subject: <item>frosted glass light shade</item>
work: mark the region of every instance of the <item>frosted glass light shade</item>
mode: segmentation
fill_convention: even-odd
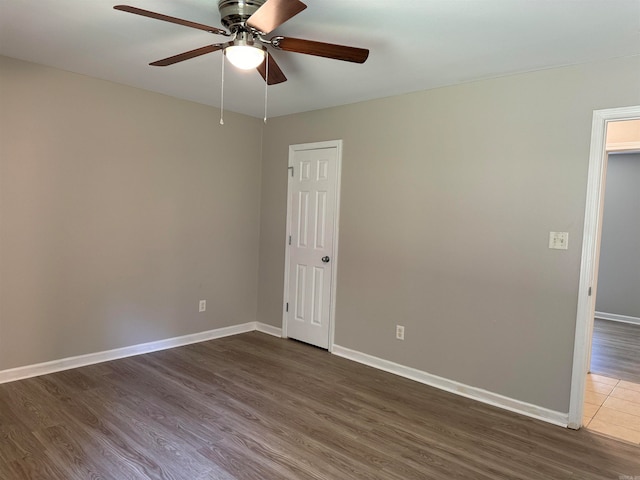
[[[229,61],[235,66],[240,69],[247,70],[255,68],[263,62],[265,57],[265,53],[262,49],[246,45],[233,45],[225,48],[225,53]]]

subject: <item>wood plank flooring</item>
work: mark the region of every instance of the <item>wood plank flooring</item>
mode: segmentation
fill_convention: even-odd
[[[594,319],[594,326],[590,372],[640,384],[640,325],[598,319]]]
[[[571,431],[447,393],[340,358],[310,346],[255,332],[0,385],[0,478],[10,480],[35,479],[85,480],[89,479],[258,480],[438,479],[607,480],[640,476],[640,448],[583,430]]]

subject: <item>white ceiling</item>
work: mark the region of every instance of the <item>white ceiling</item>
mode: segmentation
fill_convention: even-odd
[[[289,81],[269,88],[269,116],[278,116],[492,77],[565,65],[640,54],[640,0],[304,0],[309,7],[268,36],[281,35],[368,48],[372,51],[366,63],[361,65],[292,53],[276,51],[274,55]],[[221,53],[217,52],[167,67],[148,67],[151,61],[224,40],[202,31],[113,10],[114,5],[121,3],[201,23],[220,26],[216,0],[0,0],[0,54],[220,107]],[[239,72],[227,64],[225,82],[225,109],[259,117],[264,114],[264,83],[257,72]]]

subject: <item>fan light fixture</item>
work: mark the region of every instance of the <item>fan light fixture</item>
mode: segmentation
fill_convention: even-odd
[[[211,34],[229,37],[229,41],[204,46],[150,63],[153,66],[165,67],[210,53],[222,51],[221,62],[221,119],[219,123],[224,124],[222,116],[224,109],[224,71],[227,58],[235,68],[247,70],[256,69],[265,81],[265,123],[267,116],[267,87],[287,81],[286,77],[266,47],[278,50],[322,57],[356,63],[364,63],[368,57],[370,50],[297,38],[277,36],[267,40],[264,36],[272,32],[284,23],[308,7],[300,0],[217,0],[221,22],[227,30],[158,13],[127,5],[115,5],[114,9],[141,16],[201,30]]]
[[[225,53],[229,61],[236,67],[240,69],[247,70],[253,69],[259,66],[264,61],[265,53],[263,49],[257,47],[246,45],[233,45],[225,48]]]

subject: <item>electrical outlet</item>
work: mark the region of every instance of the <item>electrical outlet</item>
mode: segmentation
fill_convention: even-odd
[[[206,310],[206,300],[200,300],[199,303],[199,312],[205,312]]]
[[[405,328],[405,327],[400,325],[396,325],[396,339],[403,340],[404,340]]]
[[[568,250],[568,232],[550,232],[549,239],[549,249],[555,249]]]

